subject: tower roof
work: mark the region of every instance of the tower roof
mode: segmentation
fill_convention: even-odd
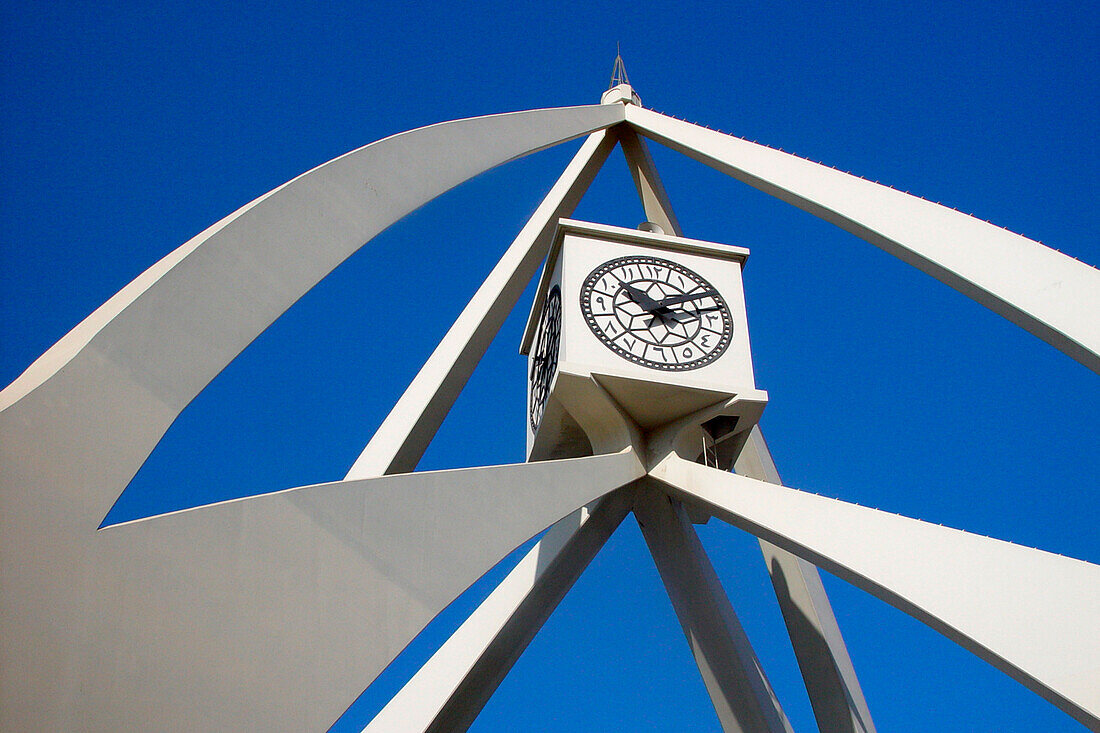
[[[617,45],[617,51],[610,83],[608,88],[609,90],[624,84],[628,85],[630,84],[618,44]]]

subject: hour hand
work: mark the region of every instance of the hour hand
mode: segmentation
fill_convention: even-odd
[[[629,284],[624,282],[622,287],[632,299],[644,310],[651,313],[656,311],[662,307],[662,304],[656,301],[643,291]]]

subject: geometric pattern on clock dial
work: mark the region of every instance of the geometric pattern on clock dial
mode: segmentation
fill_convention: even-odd
[[[624,359],[649,368],[670,371],[685,371],[700,368],[719,358],[726,350],[732,338],[733,322],[728,307],[720,294],[706,279],[683,265],[655,257],[635,255],[613,259],[594,269],[585,280],[580,293],[581,311],[590,329],[605,346]]]
[[[558,286],[554,286],[548,294],[542,311],[537,329],[536,341],[532,351],[530,381],[530,394],[529,417],[532,431],[537,430],[548,398],[553,377],[557,367],[562,317],[560,290]]]

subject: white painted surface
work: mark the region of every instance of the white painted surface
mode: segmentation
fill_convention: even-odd
[[[760,545],[804,680],[819,730],[840,733],[876,733],[868,706],[817,568],[804,560],[760,538]],[[755,426],[734,466],[738,474],[780,485],[781,480],[760,428]]]
[[[546,255],[559,218],[572,212],[615,144],[614,136],[601,131],[589,137],[439,344],[350,469],[346,478],[358,478],[413,470],[467,380]]]
[[[277,496],[96,532],[101,520],[179,412],[232,358],[310,287],[381,230],[440,193],[498,164],[619,122],[621,105],[531,111],[448,122],[393,136],[347,154],[298,177],[222,220],[158,262],[77,326],[0,394],[0,729],[289,729],[316,728],[330,723],[379,670],[390,640],[405,636],[431,608],[397,584],[391,594],[370,583],[385,580],[388,567],[370,571],[348,528],[337,530]],[[562,508],[553,521],[591,498]],[[376,631],[350,644],[366,628]]]
[[[140,730],[321,730],[332,724],[353,700],[441,609],[516,546],[569,513],[642,475],[641,464],[632,451],[617,454],[543,463],[419,473],[312,486],[173,513],[103,529],[70,526],[51,534],[52,544],[21,560],[20,572],[5,572],[4,660],[0,730]],[[31,545],[41,527],[27,521],[4,531],[14,546]]]
[[[934,275],[1100,372],[1100,278],[1096,270],[1028,240],[943,207],[790,156],[628,105],[612,104],[461,120],[397,135],[348,154],[297,178],[222,220],[154,265],[52,347],[0,395],[0,721],[4,729],[307,729],[327,725],[437,611],[504,553],[560,515],[644,474],[633,452],[551,463],[341,482],[221,504],[95,531],[102,516],[180,411],[241,349],[332,268],[386,226],[453,185],[506,160],[627,119],[648,135],[861,236]],[[714,513],[848,579],[929,624],[1094,727],[1100,710],[1100,578],[1097,566],[710,470],[672,457],[653,473],[707,504]],[[364,475],[411,467],[477,359],[507,309],[501,295],[520,282],[551,221],[569,208],[607,141],[588,142],[575,177],[564,176],[517,242],[519,264],[490,276],[475,307],[411,398],[418,406],[399,405],[379,463]]]
[[[645,539],[681,625],[723,729],[727,733],[792,733],[792,729],[743,628],[680,501],[671,498],[660,489],[648,487],[643,481],[634,510]]]
[[[562,226],[564,234],[559,256],[562,264],[560,280],[563,304],[563,327],[559,364],[568,364],[575,373],[587,372],[648,380],[721,392],[739,392],[755,388],[752,365],[741,272],[744,250],[707,243],[710,247],[694,249],[685,244],[680,249],[669,246],[675,238],[609,227],[576,227],[565,221]],[[723,355],[707,365],[688,371],[663,371],[633,363],[613,352],[592,333],[581,312],[580,300],[582,285],[591,272],[606,262],[628,255],[644,255],[674,262],[700,274],[720,293],[729,310],[733,324],[731,342]],[[600,229],[617,229],[620,236],[613,239]],[[628,234],[634,238],[633,242],[615,241]]]
[[[1100,723],[1100,566],[1093,564],[712,469],[670,455],[650,470],[651,476],[705,504],[714,515],[760,537],[848,581],[931,626],[1096,730]]]
[[[473,721],[529,643],[587,565],[629,512],[635,494],[630,486],[557,522],[467,619],[365,728],[366,733],[400,733],[463,730]]]
[[[557,229],[546,260],[551,264],[551,270],[543,269],[520,346],[520,354],[527,354],[537,322],[537,314],[541,312],[542,301],[548,289],[546,281],[550,272],[555,269],[560,258],[561,248],[566,232],[582,233],[592,239],[624,243],[634,243],[675,252],[686,252],[745,262],[750,254],[748,248],[687,238],[677,235],[655,233],[605,224],[562,218]]]
[[[1100,270],[1012,232],[924,199],[776,150],[628,104],[626,108],[627,121],[642,134],[853,233],[936,278],[1020,326],[1100,374]]]
[[[629,84],[619,84],[604,92],[601,97],[601,104],[611,105],[619,103],[628,104],[641,105],[640,97],[635,93]]]
[[[622,150],[633,179],[648,222],[655,223],[667,233],[679,237],[684,236],[668,195],[645,141],[628,125],[619,125],[616,130]]]

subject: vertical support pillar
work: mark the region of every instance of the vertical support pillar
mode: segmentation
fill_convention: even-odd
[[[648,221],[658,224],[670,235],[681,236],[683,235],[667,194],[646,144],[630,126],[622,125],[615,129],[619,137],[619,141],[635,184]]]
[[[874,733],[875,729],[852,663],[817,569],[814,565],[760,538],[761,547],[821,733]],[[781,485],[781,480],[759,427],[754,427],[735,464],[735,471],[739,474]]]
[[[635,507],[635,513],[681,623],[714,706],[725,731],[789,731],[790,727],[727,597],[691,525],[693,520],[683,506],[659,490],[640,490]],[[648,221],[658,224],[669,234],[679,236],[683,233],[647,146],[632,128],[621,126],[616,131]]]
[[[367,726],[364,733],[404,733],[434,731],[461,731],[467,729],[573,584],[628,513],[633,499],[633,489],[625,487],[559,521],[549,530],[487,598]]]
[[[724,731],[728,733],[765,733],[790,732],[791,728],[769,684],[761,666],[682,505],[659,489],[643,483],[638,492],[634,510],[646,541],[676,612]]]

